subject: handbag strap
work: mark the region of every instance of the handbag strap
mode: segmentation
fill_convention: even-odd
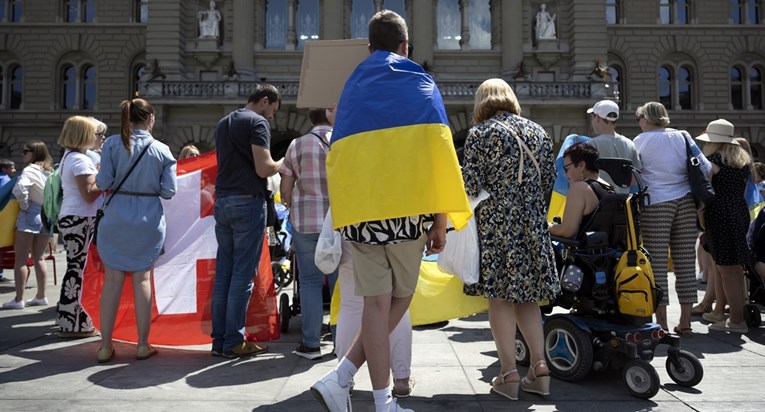
[[[122,179],[115,189],[111,194],[105,203],[104,207],[108,206],[108,205],[120,189],[127,179],[131,174],[135,168],[138,163],[147,151],[152,144],[154,140],[152,139],[142,150],[139,155],[137,159],[135,160],[126,174]]]
[[[510,135],[514,137],[516,141],[520,148],[519,153],[519,165],[518,176],[517,181],[519,184],[523,182],[524,161],[524,157],[523,155],[524,151],[528,154],[534,165],[538,173],[541,174],[540,168],[539,164],[534,155],[528,147],[518,135],[518,134],[514,132],[506,125],[502,122],[496,119],[492,119],[492,121],[506,130]]]

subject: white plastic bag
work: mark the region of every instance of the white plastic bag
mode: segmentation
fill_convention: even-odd
[[[326,274],[332,273],[338,268],[342,252],[341,234],[337,231],[333,230],[333,224],[331,216],[331,211],[328,209],[318,240],[315,251],[314,261],[317,268]]]
[[[459,231],[451,231],[447,232],[445,249],[438,256],[437,264],[442,271],[453,275],[461,279],[465,285],[470,285],[478,282],[480,270],[480,254],[478,238],[477,225],[474,216],[469,219],[466,227]],[[490,194],[482,190],[477,198],[469,197],[471,209],[474,210],[480,202],[488,198]]]

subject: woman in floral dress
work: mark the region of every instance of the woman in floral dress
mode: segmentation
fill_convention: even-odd
[[[549,394],[549,371],[544,359],[543,332],[541,315],[538,302],[554,298],[560,291],[550,236],[548,232],[546,195],[552,188],[555,177],[554,158],[551,139],[541,126],[520,116],[520,106],[510,86],[502,79],[488,79],[476,91],[473,121],[476,126],[471,129],[465,142],[463,174],[467,195],[477,196],[482,189],[491,196],[479,204],[475,211],[479,235],[481,263],[479,282],[465,287],[464,293],[473,296],[483,296],[489,299],[489,321],[501,364],[500,374],[491,383],[495,392],[510,399],[517,399],[518,389],[542,395]],[[529,346],[532,366],[522,380],[516,369],[515,358],[516,323],[523,334]]]

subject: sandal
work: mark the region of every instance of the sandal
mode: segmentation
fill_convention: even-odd
[[[505,380],[507,376],[517,372],[517,368],[509,371],[494,378],[491,383],[493,391],[500,395],[505,397],[511,400],[518,400],[518,392],[520,381],[510,382]]]
[[[106,363],[110,361],[114,356],[115,352],[114,348],[108,349],[100,348],[97,352],[97,359],[98,363]]]
[[[712,306],[707,306],[697,305],[692,308],[691,312],[691,316],[701,316],[705,313],[711,313],[712,311]]]
[[[673,328],[674,332],[674,333],[682,337],[689,338],[693,337],[693,333],[692,328],[688,327],[689,328],[681,328],[677,326]]]
[[[535,371],[536,367],[543,364],[546,365],[546,361],[542,360],[536,363],[531,369],[530,371],[533,377],[531,380],[527,377],[523,378],[520,385],[525,392],[538,394],[544,396],[549,394],[550,382],[550,378],[549,374],[547,375],[538,376]]]
[[[157,354],[157,350],[150,345],[145,345],[147,346],[138,346],[137,348],[137,352],[136,359],[139,360],[144,360],[149,358]]]

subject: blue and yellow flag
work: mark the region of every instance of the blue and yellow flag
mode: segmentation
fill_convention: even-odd
[[[552,221],[555,216],[563,217],[563,213],[565,208],[566,198],[570,184],[563,169],[564,163],[564,152],[571,146],[576,143],[589,141],[591,138],[581,135],[572,134],[567,136],[564,140],[556,158],[555,166],[557,174],[548,210],[548,221]]]
[[[750,215],[750,220],[754,220],[757,216],[760,210],[765,206],[765,202],[758,187],[750,177],[747,182],[745,193],[745,197],[748,207]]]
[[[346,82],[338,104],[335,125],[331,139],[331,149],[327,157],[327,177],[333,224],[337,228],[363,222],[434,213],[447,213],[454,226],[459,229],[465,225],[471,214],[441,95],[433,79],[416,63],[404,57],[386,51],[375,51],[357,67]]]

